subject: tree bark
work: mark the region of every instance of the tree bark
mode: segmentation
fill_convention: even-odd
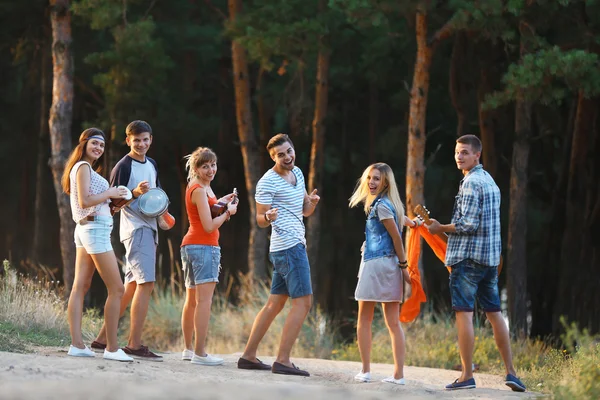
[[[566,197],[566,208],[565,229],[561,248],[559,288],[555,301],[553,330],[556,334],[564,331],[559,316],[565,316],[567,322],[576,322],[580,328],[587,328],[593,333],[600,332],[600,310],[597,306],[600,302],[600,292],[597,286],[597,277],[600,270],[600,245],[593,239],[600,219],[600,161],[597,155],[600,148],[600,138],[598,132],[598,112],[600,102],[598,98],[587,99],[581,91],[579,95],[572,142]]]
[[[489,65],[483,64],[480,68],[480,79],[478,91],[478,106],[479,120],[480,136],[482,143],[482,163],[486,170],[492,177],[497,178],[497,159],[495,145],[495,135],[496,127],[495,120],[496,110],[487,110],[482,107],[487,94],[493,91],[489,75]]]
[[[375,82],[371,81],[369,84],[369,150],[368,152],[369,156],[368,163],[375,163],[375,150],[377,133],[378,125],[379,109],[378,90],[377,86]]]
[[[49,125],[51,148],[51,158],[50,163],[57,200],[57,204],[60,220],[60,243],[63,266],[63,279],[65,287],[65,296],[69,296],[74,276],[75,254],[75,247],[73,241],[74,225],[71,214],[69,197],[62,191],[61,180],[65,164],[71,149],[71,132],[73,101],[73,60],[71,52],[71,27],[70,0],[50,0],[51,12],[50,16],[52,29],[53,41],[52,45],[53,71],[52,105],[50,110]]]
[[[326,46],[326,38],[321,38],[321,47],[318,54],[317,65],[316,88],[314,118],[312,124],[312,141],[309,172],[308,192],[310,192],[315,189],[322,191],[325,131],[325,120],[327,115],[328,99],[328,80],[330,60],[330,54],[329,50]],[[319,270],[316,266],[318,261],[321,226],[321,210],[323,205],[317,206],[313,214],[307,221],[307,247],[309,259],[312,266],[311,271],[312,284],[314,293],[318,294],[318,283],[317,274]],[[323,0],[320,0],[320,9],[323,10],[325,6]]]
[[[521,95],[516,99],[515,112],[515,134],[512,159],[510,183],[509,229],[508,235],[507,278],[508,309],[511,328],[517,336],[527,336],[527,262],[526,258],[527,250],[527,202],[528,180],[528,164],[532,124],[531,117],[532,111],[531,102],[525,101]],[[526,53],[526,35],[521,28],[521,48],[520,53],[522,58]]]
[[[459,137],[465,134],[467,117],[466,116],[465,105],[463,99],[465,94],[464,86],[462,82],[461,71],[465,67],[467,39],[466,34],[462,32],[458,32],[455,37],[451,58],[449,77],[449,90],[452,104],[456,112],[457,118],[457,126],[456,135]]]
[[[415,206],[424,202],[424,175],[425,171],[424,158],[426,139],[426,114],[430,75],[430,67],[434,48],[427,45],[427,14],[425,10],[418,10],[416,14],[416,30],[417,52],[414,70],[409,113],[408,148],[406,179],[406,206],[407,214],[412,218]]]
[[[40,122],[37,147],[37,156],[34,215],[34,223],[32,249],[33,260],[37,263],[41,263],[42,259],[45,241],[45,233],[44,229],[45,213],[46,207],[48,203],[48,198],[51,194],[49,183],[51,175],[49,170],[48,161],[50,157],[49,150],[50,147],[48,133],[49,101],[49,88],[50,48],[49,43],[44,39],[40,46]]]
[[[257,142],[252,123],[248,66],[245,49],[235,40],[231,43],[233,64],[233,78],[235,94],[236,118],[245,174],[245,183],[248,195],[248,202],[250,209],[250,235],[248,249],[248,262],[249,274],[253,279],[264,280],[267,276],[267,230],[259,228],[256,221],[256,207],[255,198],[256,184],[260,177],[260,159]],[[242,0],[228,0],[230,22],[234,22],[242,10]]]

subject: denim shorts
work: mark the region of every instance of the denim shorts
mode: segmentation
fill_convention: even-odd
[[[452,301],[452,309],[456,311],[474,311],[476,296],[481,308],[486,312],[501,312],[498,288],[498,280],[497,267],[484,266],[470,259],[465,259],[452,266],[449,283]]]
[[[110,216],[96,216],[96,221],[85,221],[77,224],[74,233],[74,240],[77,248],[84,248],[88,254],[98,254],[108,252],[113,250],[110,237],[113,226],[113,218]]]
[[[185,278],[185,284],[186,288],[192,288],[196,285],[213,282],[219,283],[218,277],[221,267],[220,263],[221,259],[221,251],[219,246],[201,245],[185,245],[180,249]]]
[[[134,281],[138,284],[153,282],[156,280],[156,257],[157,247],[155,239],[156,232],[152,229],[148,227],[144,227],[134,230],[131,237],[123,241],[126,251],[125,280],[125,284]]]
[[[269,258],[273,266],[273,273],[271,289],[271,294],[280,295],[286,295],[292,298],[298,298],[312,294],[310,267],[308,257],[306,251],[306,247],[300,243],[290,248],[275,252],[269,253]]]

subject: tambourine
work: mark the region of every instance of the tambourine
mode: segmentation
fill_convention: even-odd
[[[161,188],[152,188],[138,198],[138,205],[141,213],[148,217],[153,217],[157,218],[159,227],[164,230],[170,230],[175,224],[175,219],[168,211],[169,200],[167,195]]]

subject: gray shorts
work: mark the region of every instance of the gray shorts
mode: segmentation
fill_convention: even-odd
[[[151,282],[155,282],[156,278],[156,252],[157,248],[155,240],[156,232],[150,228],[145,227],[134,230],[132,237],[123,241],[126,251],[125,283],[129,283],[134,281],[138,284]]]

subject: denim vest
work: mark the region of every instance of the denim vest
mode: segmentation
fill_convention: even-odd
[[[398,219],[395,208],[387,196],[382,197],[377,197],[372,204],[367,219],[365,232],[366,238],[365,249],[363,255],[364,261],[381,257],[396,256],[393,241],[386,228],[380,220],[376,212],[377,206],[380,202],[384,204],[392,211],[395,223],[398,225]],[[400,235],[402,231],[399,229]]]

